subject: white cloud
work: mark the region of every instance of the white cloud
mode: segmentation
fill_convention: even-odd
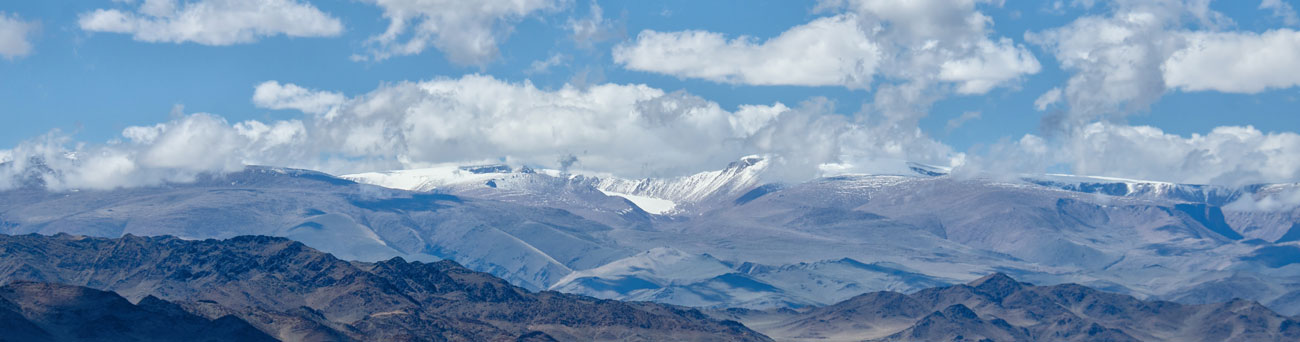
[[[356,60],[383,60],[391,57],[417,54],[432,46],[443,52],[450,61],[464,65],[482,65],[497,57],[497,46],[513,29],[513,25],[527,16],[535,13],[557,9],[568,2],[557,0],[486,0],[472,1],[450,0],[364,0],[382,8],[389,25],[384,33],[370,38],[368,42],[372,46],[366,55],[353,55]]]
[[[1300,135],[1292,132],[1266,133],[1250,126],[1228,126],[1218,127],[1205,134],[1179,135],[1167,133],[1155,127],[1126,125],[1095,122],[1066,133],[1053,142],[1034,135],[1027,135],[1019,141],[998,144],[964,167],[973,170],[1001,173],[1040,173],[1053,166],[1066,166],[1079,175],[1104,176],[1195,184],[1243,185],[1250,184],[1295,182],[1300,179]]]
[[[717,167],[745,154],[770,152],[748,142],[789,110],[781,104],[745,106],[735,113],[724,110],[715,103],[684,93],[669,93],[642,85],[597,84],[584,89],[568,86],[552,91],[539,89],[529,83],[511,83],[484,76],[466,76],[459,79],[440,79],[424,82],[391,84],[349,100],[332,119],[315,121],[314,141],[323,146],[333,146],[344,155],[377,156],[402,161],[407,166],[501,157],[512,162],[553,167],[559,157],[572,154],[581,161],[582,168],[625,175],[676,175]],[[827,134],[822,132],[804,132],[809,135]]]
[[[237,156],[238,151],[245,143],[238,134],[227,125],[224,119],[206,114],[195,114],[173,122],[155,126],[155,131],[159,133],[151,138],[146,148],[140,149],[135,164],[142,167],[196,172],[213,170],[218,171],[233,171],[242,168],[242,160]],[[112,161],[116,165],[122,165],[123,161]]]
[[[771,155],[780,167],[772,174],[773,180],[802,180],[818,175],[820,165],[838,164],[851,171],[865,171],[877,160],[916,160],[943,165],[960,156],[914,129],[866,126],[834,111],[827,99],[815,99],[793,108],[779,103],[768,105],[742,105],[733,111],[684,92],[668,92],[643,85],[596,84],[583,88],[567,86],[554,90],[542,90],[527,82],[513,83],[486,76],[472,76],[387,84],[370,92],[338,101],[327,115],[319,115],[319,107],[304,105],[293,107],[308,112],[301,120],[228,122],[212,114],[183,114],[171,122],[123,129],[123,140],[100,145],[73,143],[62,135],[22,144],[4,156],[16,160],[45,159],[56,172],[49,181],[53,188],[108,188],[190,180],[204,172],[229,172],[251,164],[306,168],[338,173],[421,167],[442,163],[501,159],[512,164],[558,168],[560,157],[574,156],[583,170],[632,177],[679,175],[715,169],[749,153]],[[330,93],[269,81],[261,93],[292,94],[286,97],[268,96],[270,105]],[[0,178],[9,180],[23,171],[23,163],[0,166]]]
[[[1051,51],[1063,68],[1072,74],[1062,89],[1062,96],[1068,107],[1065,115],[1054,117],[1056,128],[1067,130],[1099,120],[1118,120],[1132,113],[1144,111],[1170,90],[1254,93],[1269,89],[1294,87],[1300,83],[1300,64],[1293,62],[1300,58],[1300,34],[1290,29],[1281,29],[1260,33],[1221,30],[1234,25],[1226,16],[1210,9],[1208,1],[1200,0],[1155,2],[1114,0],[1107,14],[1081,17],[1062,27],[1026,34],[1026,39]]]
[[[1039,33],[1026,33],[1027,40],[1041,45],[1053,52],[1063,69],[1073,72],[1062,91],[1070,111],[1072,120],[1066,124],[1078,125],[1111,115],[1122,115],[1147,108],[1167,91],[1160,70],[1160,64],[1182,44],[1179,36],[1169,30],[1173,15],[1164,12],[1126,11],[1107,17],[1082,17],[1065,26]]]
[[[1237,200],[1224,206],[1224,209],[1239,211],[1260,211],[1269,212],[1288,211],[1300,207],[1300,188],[1292,187],[1287,188],[1272,189],[1266,188],[1252,196],[1243,196]]]
[[[853,0],[849,1],[820,1],[816,11],[838,13],[790,29],[778,36],[761,42],[754,38],[743,36],[728,40],[722,34],[704,31],[657,32],[644,30],[636,39],[614,48],[615,61],[629,69],[725,83],[756,85],[839,86],[865,90],[878,75],[886,80],[907,83],[923,92],[937,93],[930,89],[940,82],[955,84],[955,92],[962,94],[982,94],[1039,71],[1041,66],[1029,51],[1006,38],[991,39],[989,28],[993,21],[974,7],[983,0]],[[908,103],[913,107],[928,107],[928,103]]]
[[[613,52],[614,61],[629,69],[736,84],[821,86],[836,85],[857,88],[868,88],[880,58],[879,48],[867,38],[854,15],[840,15],[818,19],[809,23],[792,28],[778,36],[761,43],[750,37],[742,36],[728,41],[722,34],[704,31],[658,32],[650,30],[642,31],[633,42],[616,46]]]
[[[1047,107],[1053,105],[1061,100],[1062,93],[1061,88],[1057,87],[1049,90],[1036,99],[1034,102],[1035,109],[1039,111],[1043,111],[1047,109]]]
[[[994,37],[990,29],[994,21],[975,7],[980,4],[1000,5],[999,1],[963,0],[844,0],[840,1],[823,1],[818,5],[824,9],[841,9],[858,14],[863,31],[872,32],[871,39],[882,46],[886,58],[881,61],[881,75],[900,84],[903,92],[943,93],[932,89],[943,82],[957,84],[956,92],[963,94],[983,94],[997,87],[1008,85],[1026,75],[1037,73],[1041,69],[1037,59],[1026,49],[1007,38]],[[938,98],[934,97],[908,105],[920,108],[928,108],[928,103]]]
[[[604,18],[603,11],[596,1],[592,0],[590,7],[590,16],[583,19],[576,19],[570,18],[566,23],[566,28],[570,31],[575,42],[578,47],[589,48],[595,43],[611,39],[626,33],[621,33],[616,26],[615,22]]]
[[[941,38],[960,40],[964,38],[981,37],[985,35],[987,25],[991,23],[991,18],[975,10],[975,4],[990,2],[977,0],[824,0],[819,2],[818,7],[824,10],[843,9],[868,15],[874,21],[871,26],[886,23],[892,24],[889,35],[900,36],[900,40],[919,41]]]
[[[291,84],[281,84],[276,81],[266,81],[256,86],[252,100],[255,105],[262,108],[275,109],[293,109],[312,114],[325,114],[335,107],[341,104],[345,99],[342,94],[333,92],[314,91]]]
[[[1164,81],[1167,86],[1185,91],[1201,91],[1210,90],[1234,93],[1257,93],[1268,89],[1287,88],[1300,85],[1300,33],[1289,29],[1270,30],[1261,34],[1246,32],[1231,32],[1213,33],[1199,32],[1186,34],[1187,47],[1176,52],[1163,63]]]
[[[1263,0],[1258,8],[1271,10],[1273,16],[1282,20],[1285,25],[1294,26],[1300,25],[1300,16],[1298,16],[1296,10],[1288,3],[1284,2],[1281,0]]]
[[[185,182],[194,180],[199,174],[210,172],[228,172],[240,170],[245,165],[269,160],[280,162],[291,160],[306,143],[286,144],[282,136],[300,135],[305,133],[286,133],[285,124],[293,129],[295,121],[283,121],[276,124],[278,129],[257,130],[239,129],[250,124],[242,123],[231,126],[222,118],[208,114],[199,113],[184,116],[172,121],[151,126],[128,127],[122,133],[129,141],[116,141],[100,145],[74,144],[68,137],[57,132],[21,144],[10,151],[12,163],[0,167],[0,188],[12,187],[22,180],[32,162],[42,162],[53,172],[41,174],[42,179],[50,189],[96,189],[156,185],[165,182]]]
[[[982,113],[978,111],[968,111],[956,118],[951,119],[946,123],[945,128],[946,132],[950,132],[960,127],[969,121],[980,119],[982,115]]]
[[[1097,123],[1080,126],[1051,140],[1032,135],[992,146],[987,152],[968,156],[932,139],[915,126],[868,124],[864,118],[837,114],[827,99],[814,99],[792,108],[782,104],[740,106],[734,111],[684,92],[668,92],[642,85],[598,84],[583,88],[540,89],[527,82],[520,83],[473,75],[460,78],[386,84],[368,93],[341,99],[323,116],[312,106],[287,107],[307,111],[302,120],[228,122],[212,114],[189,114],[159,125],[130,127],[122,131],[123,140],[100,145],[75,143],[57,134],[0,153],[0,158],[16,162],[0,168],[0,178],[10,185],[31,157],[45,159],[56,172],[47,180],[55,189],[136,186],[191,180],[202,172],[228,172],[249,164],[308,168],[339,173],[422,167],[434,164],[500,158],[511,164],[558,168],[560,157],[573,155],[583,170],[631,177],[670,176],[714,169],[746,154],[768,154],[781,165],[772,175],[776,180],[801,181],[818,175],[830,165],[838,172],[872,172],[893,162],[915,161],[938,165],[958,165],[962,174],[977,171],[1004,174],[1041,171],[1064,164],[1078,174],[1229,185],[1296,181],[1300,176],[1300,136],[1294,133],[1266,133],[1251,127],[1220,127],[1206,134],[1179,137],[1152,127]],[[291,84],[270,83],[300,99],[334,93],[308,89]],[[958,121],[976,120],[978,114],[966,113]]]
[[[545,60],[541,60],[533,61],[528,69],[524,71],[527,74],[540,74],[549,73],[551,68],[564,64],[568,57],[567,55],[556,53],[558,54],[553,54]]]
[[[957,92],[961,94],[984,94],[998,86],[1019,78],[1023,75],[1034,74],[1040,71],[1041,66],[1031,53],[1026,50],[1015,45],[1010,39],[1003,38],[996,43],[990,40],[981,40],[977,41],[974,54],[966,57],[945,61],[940,65],[941,69],[938,78],[945,81],[953,82],[958,84]]]
[[[338,36],[344,28],[339,20],[319,10],[310,4],[296,0],[204,0],[179,3],[175,0],[145,0],[136,11],[113,9],[99,9],[79,15],[79,25],[83,30],[90,31],[130,34],[138,41],[179,43],[190,42],[207,45],[228,45],[254,42],[261,38],[279,35],[294,37],[317,37]]]
[[[1300,135],[1291,132],[1265,133],[1253,127],[1225,126],[1216,128],[1204,135],[1196,134],[1186,137],[1165,133],[1157,128],[1146,126],[1129,126],[1095,123],[1082,128],[1067,144],[1066,150],[1073,155],[1073,166],[1077,173],[1091,175],[1102,175],[1203,184],[1241,184],[1286,182],[1300,179]]]
[[[39,25],[32,22],[25,21],[16,14],[10,14],[0,11],[0,56],[10,60],[30,54],[33,48],[30,37]]]

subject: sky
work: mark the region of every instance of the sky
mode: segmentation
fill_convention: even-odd
[[[635,1],[547,0],[52,0],[0,2],[0,162],[0,188],[15,185],[35,159],[56,170],[45,182],[62,188],[110,188],[184,181],[204,172],[230,172],[251,164],[306,168],[337,174],[425,167],[437,164],[495,162],[636,177],[666,177],[716,169],[747,154],[765,155],[777,162],[776,181],[796,181],[835,174],[891,172],[908,161],[952,168],[959,175],[1065,173],[1189,183],[1234,185],[1300,181],[1300,88],[1300,21],[1294,0],[1123,0],[1021,1],[1009,0]]]

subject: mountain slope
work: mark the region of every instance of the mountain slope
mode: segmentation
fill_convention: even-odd
[[[1076,284],[1040,286],[1020,282],[1000,273],[959,285],[927,289],[910,294],[891,292],[868,293],[836,304],[799,313],[778,313],[734,310],[715,312],[717,316],[743,320],[779,340],[826,341],[976,341],[980,340],[1007,341],[1289,341],[1300,339],[1300,321],[1280,315],[1255,302],[1240,300],[1212,304],[1188,305],[1159,301],[1143,301],[1130,296],[1104,292]]]
[[[698,311],[650,303],[626,303],[551,292],[529,292],[490,275],[469,270],[448,260],[433,263],[407,262],[399,258],[375,263],[346,262],[283,238],[243,236],[225,240],[190,241],[169,237],[90,238],[63,234],[56,236],[29,235],[0,237],[0,283],[31,281],[66,283],[114,291],[128,298],[158,297],[208,317],[233,315],[252,323],[260,330],[285,340],[508,340],[527,335],[568,341],[606,339],[729,341],[763,341],[768,339],[735,323],[711,320]]]
[[[183,311],[176,305],[151,296],[143,298],[136,304],[132,304],[118,294],[77,286],[19,281],[0,287],[0,309],[1,341],[261,341],[276,341],[239,318],[226,316],[210,320]]]
[[[832,304],[865,292],[885,290],[908,292],[939,285],[963,282],[999,271],[1039,284],[1076,283],[1135,296],[1198,303],[1242,297],[1261,302],[1285,314],[1300,314],[1300,267],[1291,256],[1300,246],[1286,235],[1300,220],[1300,210],[1268,204],[1271,197],[1290,191],[1287,185],[1248,186],[1235,189],[1086,177],[1043,176],[1055,183],[1042,184],[1029,177],[994,179],[948,176],[943,169],[916,167],[919,171],[889,175],[843,175],[790,184],[761,184],[767,169],[762,159],[745,158],[722,170],[675,178],[634,180],[499,166],[451,167],[450,176],[434,174],[422,179],[438,184],[428,191],[388,189],[309,171],[256,167],[229,174],[204,176],[192,183],[102,191],[50,192],[35,186],[0,192],[0,233],[67,232],[99,236],[174,235],[189,238],[227,238],[239,235],[284,236],[351,260],[380,261],[396,256],[424,262],[449,259],[531,290],[553,289],[613,299],[649,300],[702,307],[791,308]],[[706,279],[672,272],[650,278],[630,272],[615,272],[619,262],[658,248],[669,248],[694,257],[706,256],[729,269],[714,268]],[[643,209],[634,196],[671,201],[674,208]],[[1241,200],[1259,199],[1253,210]],[[413,171],[383,173],[397,177]]]

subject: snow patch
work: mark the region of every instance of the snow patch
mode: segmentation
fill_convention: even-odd
[[[484,182],[502,176],[498,173],[475,173],[458,164],[443,164],[427,168],[353,174],[340,176],[342,178],[360,183],[374,185],[394,189],[414,191],[430,191],[443,186],[475,182]]]
[[[566,276],[550,288],[554,289],[562,287],[566,284],[582,278],[620,279],[630,277],[638,277],[654,283],[661,286],[680,283],[689,283],[719,276],[734,271],[721,262],[707,255],[699,255],[691,254],[669,247],[661,247],[649,250],[633,256],[617,260],[593,269],[576,271]]]
[[[615,196],[624,198],[630,201],[637,206],[648,213],[659,215],[663,215],[671,212],[677,207],[676,203],[670,200],[655,198],[651,197],[634,195],[603,190],[599,190],[604,194],[610,196]]]

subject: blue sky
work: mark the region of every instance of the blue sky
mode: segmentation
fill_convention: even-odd
[[[732,151],[831,156],[807,163],[868,165],[856,160],[905,159],[1000,172],[994,160],[1016,158],[1019,172],[1068,171],[1177,181],[1224,182],[1225,177],[1244,177],[1256,181],[1295,181],[1300,165],[1287,159],[1215,161],[1223,164],[1179,173],[1154,171],[1187,163],[1112,166],[1125,161],[1078,163],[1110,150],[1079,151],[1082,145],[1096,146],[1099,135],[1086,135],[1088,124],[1104,125],[1108,133],[1146,126],[1161,129],[1162,135],[1141,137],[1164,141],[1181,138],[1169,151],[1144,151],[1133,156],[1206,150],[1216,154],[1251,154],[1257,147],[1269,155],[1296,151],[1289,134],[1300,130],[1297,77],[1254,82],[1255,74],[1222,75],[1244,79],[1232,84],[1218,84],[1197,73],[1181,85],[1172,83],[1174,71],[1160,70],[1198,41],[1257,40],[1268,32],[1278,32],[1281,40],[1291,39],[1296,24],[1293,1],[1020,1],[920,0],[910,11],[896,11],[891,1],[529,1],[537,6],[505,14],[473,6],[423,6],[413,1],[200,0],[177,1],[10,1],[0,4],[0,18],[24,24],[25,51],[0,49],[0,149],[18,146],[58,129],[63,149],[80,150],[122,139],[126,128],[183,122],[196,113],[209,113],[224,123],[302,121],[309,132],[322,120],[291,105],[255,104],[253,89],[267,80],[345,97],[349,104],[337,104],[345,113],[359,97],[380,92],[404,81],[463,80],[466,75],[481,75],[508,85],[528,81],[543,92],[608,84],[640,84],[669,93],[680,92],[718,105],[729,116],[745,105],[819,106],[821,114],[838,116],[866,139],[850,143],[842,138],[828,151],[749,146],[719,153],[718,158],[667,160],[680,165],[662,174],[705,168]],[[654,52],[641,32],[663,33],[671,46],[688,44],[679,33],[706,32],[731,40],[744,35],[752,48],[788,32],[832,17],[856,24],[882,56],[859,60],[877,63],[866,85],[834,82],[808,75],[753,76],[751,67],[710,78],[699,65],[781,60],[779,48],[748,50],[731,45],[645,57],[665,60],[638,65],[634,55]],[[109,10],[147,20],[167,20],[168,14],[146,14],[150,2],[169,5],[172,14],[210,2],[253,6],[266,2],[309,11],[327,23],[336,21],[342,28],[288,33],[297,22],[249,24],[248,30],[262,30],[250,38],[232,42],[202,41],[203,31],[224,28],[192,26],[197,35],[151,41],[122,27],[86,24],[94,12]],[[1102,55],[1099,46],[1065,46],[1088,42],[1067,37],[1087,32],[1087,27],[1050,38],[1031,37],[1075,25],[1120,22],[1137,14],[1150,15],[1156,23],[1123,43],[1169,51],[1148,53],[1157,63],[1134,67],[1159,81],[1158,89],[1101,100],[1101,110],[1082,110],[1073,101],[1099,89],[1121,89],[1125,84],[1105,83],[1103,88],[1071,87],[1072,78],[1116,79],[1128,60],[1104,61],[1090,69],[1062,60],[1079,50]],[[464,49],[457,46],[429,46],[406,55],[374,41],[390,26],[386,11],[402,6],[424,10],[412,22],[443,16],[431,42],[469,36],[464,17],[479,18],[495,40],[495,52],[453,62]],[[936,71],[947,62],[983,57],[972,45],[991,41],[997,52],[1022,53],[1003,69],[987,61],[969,73],[993,78],[994,85],[973,91],[959,91],[970,79],[954,80]],[[430,152],[419,158],[412,153],[359,152],[337,147],[311,153],[353,160],[417,160],[377,164],[373,167],[410,167],[449,160]],[[585,147],[567,144],[553,149],[485,148],[483,158],[543,164],[562,154],[581,154]],[[895,114],[881,105],[881,86],[916,85],[930,99],[906,103],[917,113]],[[965,31],[903,32],[912,24],[949,14],[990,20]],[[1266,142],[1226,145],[1193,139],[1221,127],[1253,126]],[[590,169],[620,172],[595,160],[648,164],[658,161],[592,155]],[[345,171],[336,161],[305,160],[285,159],[282,164]],[[1039,111],[1034,102],[1053,88],[1065,90],[1061,100]],[[1300,73],[1300,61],[1284,61],[1264,66],[1274,73]],[[578,39],[573,24],[593,22],[597,39]],[[1243,169],[1278,164],[1285,169],[1264,175],[1239,176]],[[1048,148],[1081,153],[1060,159],[1031,146],[1035,138]],[[863,144],[929,146],[921,151],[862,148]],[[927,40],[938,41],[942,53],[916,56]],[[154,141],[131,141],[143,145],[122,153],[144,157]],[[277,163],[279,157],[237,156],[242,162]],[[1297,45],[1260,44],[1295,56]],[[395,39],[397,45],[420,33],[415,27]],[[1070,123],[1056,127],[1043,117],[1055,115]],[[926,64],[913,61],[936,56],[953,59]],[[549,60],[558,62],[542,71],[534,67]],[[1149,76],[1113,82],[1151,82]],[[758,141],[750,131],[736,139]],[[729,49],[740,52],[710,58]],[[1116,140],[1117,147],[1136,143]]]

